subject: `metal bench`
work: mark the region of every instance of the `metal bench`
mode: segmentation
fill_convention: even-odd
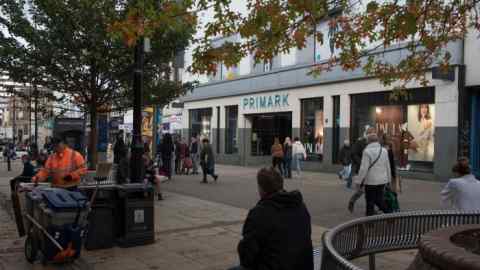
[[[322,240],[323,247],[321,265],[321,270],[363,270],[349,261],[353,259],[365,256],[369,256],[369,264],[370,270],[375,269],[375,254],[384,252],[411,249],[416,249],[421,236],[426,233],[440,228],[468,224],[480,224],[480,212],[469,212],[447,211],[437,210],[439,211],[424,211],[404,212],[393,214],[372,216],[356,219],[338,226],[324,233]]]

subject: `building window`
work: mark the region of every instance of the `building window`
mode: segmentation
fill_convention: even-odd
[[[356,95],[352,95],[352,134],[354,141],[364,134],[366,128],[371,127],[375,127],[381,139],[386,138],[390,143],[394,154],[394,158],[400,170],[424,171],[429,172],[433,170],[435,128],[434,123],[435,116],[434,93],[434,88],[425,88],[427,89],[409,90],[409,98],[403,101],[393,101],[390,97],[391,92],[375,93]]]
[[[323,98],[316,98],[312,99],[301,100],[301,140],[304,145],[307,152],[307,160],[316,160],[323,161],[324,128]]]
[[[189,110],[189,120],[190,138],[194,135],[198,135],[205,138],[211,139],[211,126],[212,108],[205,108],[203,109],[197,109]]]
[[[250,116],[252,124],[251,147],[251,152],[252,156],[266,156],[271,155],[271,147],[273,144],[275,137],[278,137],[281,143],[283,143],[286,137],[291,137],[292,125],[292,115],[289,111],[288,113],[278,113],[254,115]]]
[[[238,106],[229,106],[225,107],[226,114],[225,133],[225,153],[227,154],[231,154],[238,153],[238,136],[237,132],[238,116]]]

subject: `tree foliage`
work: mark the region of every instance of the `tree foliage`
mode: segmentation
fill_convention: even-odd
[[[115,23],[127,20],[139,20],[140,11],[131,1],[113,0],[0,0],[0,28],[5,29],[0,34],[0,69],[8,73],[10,79],[16,82],[28,82],[59,93],[81,109],[89,114],[92,128],[90,144],[90,153],[96,153],[96,114],[115,109],[124,109],[132,106],[132,89],[134,50],[116,38],[112,33],[115,28],[127,30],[124,34],[129,38],[129,31],[144,34],[138,29],[130,30]],[[166,6],[158,6],[158,9],[140,10],[156,18],[155,28],[150,27],[148,33],[151,38],[151,52],[146,54],[144,69],[144,103],[162,105],[192,89],[192,83],[172,82],[171,77],[173,70],[172,64],[176,54],[188,45],[191,40],[195,30],[192,23],[174,18],[162,18],[153,14],[169,12]],[[152,4],[159,1],[142,1]]]
[[[237,65],[241,59],[251,54],[257,63],[269,60],[277,54],[289,52],[291,48],[305,49],[309,37],[313,37],[320,43],[331,41],[331,49],[337,51],[325,62],[317,63],[311,73],[318,74],[335,66],[340,66],[346,71],[362,68],[368,76],[378,76],[383,84],[388,85],[399,80],[405,84],[411,81],[417,81],[424,85],[429,84],[424,72],[436,64],[447,69],[451,56],[446,49],[448,43],[462,39],[472,29],[480,29],[479,12],[479,0],[396,0],[374,1],[344,0],[246,0],[247,12],[243,14],[232,8],[233,0],[200,0],[196,1],[184,1],[191,12],[187,14],[192,22],[196,20],[190,16],[196,15],[195,10],[212,9],[215,18],[205,26],[205,35],[196,41],[193,65],[189,68],[193,73],[211,74],[216,72],[218,63],[222,63],[228,67]],[[400,62],[388,62],[382,56],[382,52],[398,44],[405,45],[409,52]],[[155,21],[158,14],[154,14],[146,19],[151,22],[141,33],[149,32],[156,27]],[[317,30],[318,26],[326,21],[330,29],[328,37]],[[228,40],[219,45],[215,38],[239,36],[236,41]]]

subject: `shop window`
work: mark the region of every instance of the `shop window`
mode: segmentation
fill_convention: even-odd
[[[275,136],[279,138],[281,143],[283,143],[286,137],[291,137],[292,125],[292,118],[291,113],[276,113],[274,114],[270,114],[254,115],[250,116],[252,123],[251,148],[251,152],[252,156],[266,156],[271,155],[271,147],[273,144]]]
[[[238,106],[227,106],[225,109],[226,113],[225,134],[225,153],[227,154],[231,154],[238,153],[238,137],[237,133],[238,115]]]
[[[434,123],[435,116],[434,93],[434,89],[427,89],[411,90],[409,99],[401,101],[392,101],[389,92],[381,93],[372,93],[352,96],[352,133],[355,139],[363,135],[367,127],[375,127],[380,138],[386,138],[391,144],[397,166],[401,170],[430,171],[433,169],[435,128]]]
[[[202,109],[197,109],[189,110],[189,120],[190,138],[194,135],[199,135],[203,137],[211,139],[211,125],[212,109],[210,108],[206,108]]]
[[[307,160],[323,160],[324,129],[324,121],[323,102],[323,98],[316,98],[312,99],[301,100],[301,140],[304,145],[307,152]]]

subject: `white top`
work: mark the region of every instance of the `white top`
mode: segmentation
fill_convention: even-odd
[[[298,154],[302,154],[305,160],[307,157],[306,151],[303,145],[300,141],[297,141],[292,144],[292,156],[294,156]]]
[[[360,184],[363,179],[365,179],[364,185],[379,185],[386,184],[391,182],[391,175],[390,164],[387,150],[381,146],[377,141],[368,145],[363,152],[361,164],[356,183]],[[370,165],[376,160],[379,155],[380,152],[380,157],[376,163],[369,169]]]
[[[445,207],[449,208],[451,207],[457,210],[466,211],[471,211],[475,210],[480,211],[480,181],[477,180],[474,175],[469,174],[459,178],[450,179],[449,181],[441,192],[442,203],[443,203]]]

